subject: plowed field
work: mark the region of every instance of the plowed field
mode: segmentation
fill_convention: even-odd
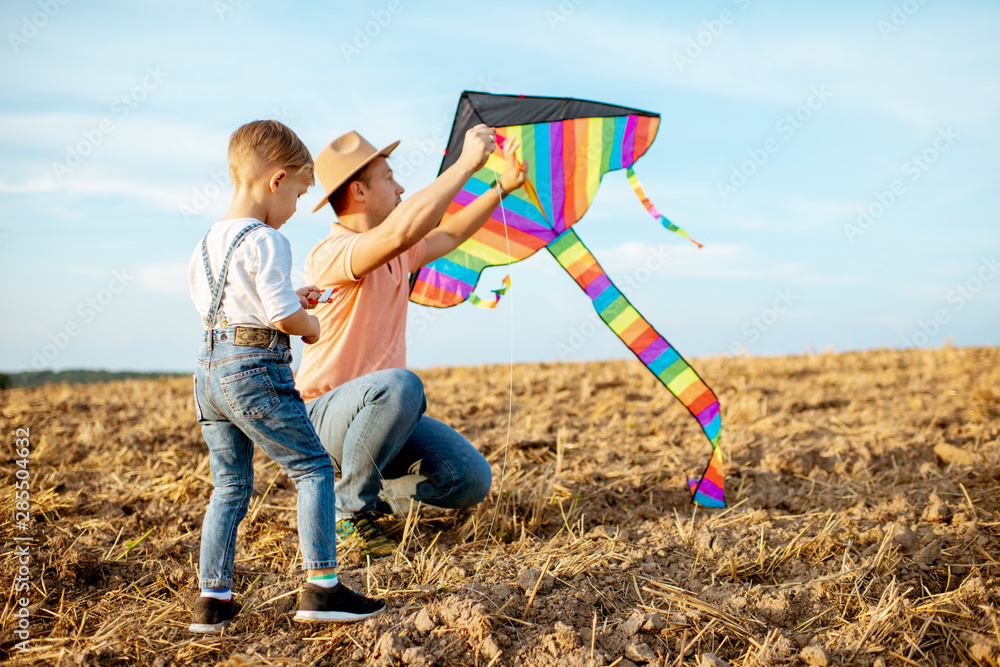
[[[245,608],[224,634],[195,637],[186,631],[196,590],[200,525],[211,489],[207,455],[194,415],[190,380],[124,381],[100,385],[44,387],[3,392],[2,587],[0,659],[16,665],[521,665],[528,667],[563,665],[1000,665],[1000,348],[944,349],[703,360],[693,364],[721,398],[728,509],[695,509],[688,500],[684,479],[702,469],[710,450],[690,416],[636,361],[422,370],[431,415],[456,427],[487,455],[494,469],[493,493],[479,508],[457,512],[415,506],[403,525],[404,544],[395,556],[369,565],[345,547],[340,574],[353,587],[388,600],[388,610],[358,625],[325,627],[292,622],[299,585],[294,486],[262,453],[256,457],[256,492],[239,537],[234,588]],[[17,428],[29,428],[30,521],[20,528],[14,523]],[[29,651],[16,649],[19,597],[29,597]],[[18,546],[30,544],[29,590],[18,591]]]

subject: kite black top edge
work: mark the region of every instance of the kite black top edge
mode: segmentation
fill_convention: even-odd
[[[456,162],[462,148],[466,131],[476,125],[482,123],[492,127],[535,124],[590,117],[611,117],[629,115],[659,117],[658,113],[588,100],[565,97],[549,97],[499,94],[471,91],[463,91],[460,97],[446,151],[439,171],[439,175]]]

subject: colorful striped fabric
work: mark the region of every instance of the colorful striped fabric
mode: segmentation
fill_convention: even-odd
[[[700,479],[690,480],[688,482],[693,501],[705,507],[725,507],[724,490],[723,461],[720,447],[715,444],[708,466]]]
[[[510,283],[508,278],[490,301],[472,293],[484,268],[523,260],[545,247],[584,290],[600,317],[649,369],[691,412],[712,444],[713,452],[704,474],[689,483],[693,501],[708,507],[725,507],[722,458],[719,447],[721,423],[718,400],[689,364],[636,310],[610,280],[571,228],[586,213],[603,176],[609,171],[627,169],[630,183],[648,212],[669,230],[691,237],[660,214],[646,196],[631,167],[648,150],[658,131],[659,115],[648,112],[567,98],[538,98],[463,92],[441,172],[456,160],[466,130],[479,122],[497,128],[498,146],[509,140],[520,141],[520,159],[529,163],[529,179],[525,186],[508,195],[483,227],[451,253],[424,266],[412,280],[410,301],[427,306],[450,307],[467,300],[483,308],[494,308]],[[505,161],[499,148],[453,200],[444,217],[454,214],[496,185],[496,175],[502,172]]]
[[[439,307],[453,306],[466,300],[472,292],[483,268],[522,260],[548,244],[578,221],[588,208],[604,173],[628,167],[649,148],[658,128],[659,117],[627,115],[607,118],[578,118],[555,122],[497,128],[497,132],[507,140],[520,140],[521,160],[529,163],[533,188],[522,188],[508,195],[483,227],[450,255],[429,264],[419,272],[410,297],[414,303]],[[495,174],[502,173],[503,159],[499,149],[484,167],[474,175],[448,208],[445,217],[453,214],[495,185]]]
[[[502,295],[504,295],[511,284],[509,275],[506,275],[502,282],[502,287],[492,291],[495,297],[493,301],[482,299],[474,294],[470,294],[468,299],[471,304],[486,309],[494,309],[499,301]]]
[[[630,166],[626,171],[629,183],[640,200],[643,205],[653,218],[659,221],[669,231],[675,232],[683,236],[696,244],[701,249],[703,245],[689,236],[686,231],[675,225],[662,215],[651,201],[647,197],[633,169]]]
[[[724,507],[721,459],[719,449],[721,422],[719,403],[716,397],[685,359],[645,320],[611,281],[598,263],[573,230],[567,230],[546,248],[590,298],[599,316],[657,378],[688,410],[698,421],[713,447],[713,455],[708,470],[718,475],[703,475],[702,480],[689,482],[695,499],[700,504],[711,507]]]

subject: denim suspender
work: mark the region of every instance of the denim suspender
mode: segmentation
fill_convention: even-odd
[[[211,303],[209,307],[207,316],[202,320],[206,329],[214,328],[221,310],[222,297],[230,263],[235,250],[248,234],[255,229],[265,224],[257,220],[240,231],[233,240],[225,256],[218,279],[213,279],[207,244],[208,233],[203,239],[201,244],[204,266],[209,288],[211,292]]]

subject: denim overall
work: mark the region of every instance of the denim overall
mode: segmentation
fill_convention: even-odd
[[[202,527],[199,585],[203,588],[231,587],[238,525],[246,515],[253,489],[253,463],[254,443],[282,468],[296,485],[299,547],[305,570],[336,566],[334,471],[330,458],[317,437],[294,382],[290,364],[292,359],[288,336],[276,330],[241,326],[215,326],[220,316],[223,293],[233,253],[249,232],[265,224],[257,221],[242,230],[230,245],[217,279],[213,279],[207,248],[207,234],[202,243],[204,266],[212,296],[210,309],[204,321],[206,328],[194,378],[196,416],[209,449],[213,489]]]

